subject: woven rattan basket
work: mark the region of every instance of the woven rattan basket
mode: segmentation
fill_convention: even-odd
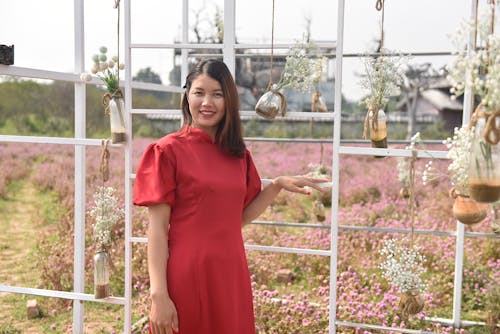
[[[0,64],[9,65],[13,65],[14,63],[14,45],[9,46],[5,45],[0,45]]]

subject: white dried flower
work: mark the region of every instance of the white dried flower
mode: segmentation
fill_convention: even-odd
[[[313,54],[316,48],[314,44],[310,42],[308,43],[300,42],[290,49],[289,54],[286,58],[285,68],[284,69],[280,80],[277,84],[277,89],[282,89],[286,88],[295,89],[302,92],[306,92],[310,91],[314,83],[319,82],[323,69],[323,58],[319,58]]]
[[[123,218],[124,212],[122,208],[118,207],[118,200],[114,195],[115,189],[111,187],[100,186],[94,194],[93,196],[94,200],[94,205],[88,213],[94,218],[93,229],[93,238],[99,248],[105,248],[110,246],[112,241],[112,229],[117,222]]]
[[[474,128],[469,128],[465,125],[460,128],[454,128],[454,136],[451,138],[447,138],[443,143],[447,146],[448,150],[447,156],[451,161],[448,167],[448,171],[451,173],[450,178],[453,186],[461,193],[466,193],[468,182],[468,173],[470,158],[470,153],[474,132]]]
[[[474,94],[480,96],[482,104],[485,110],[490,111],[500,110],[500,67],[500,36],[491,34],[489,30],[491,20],[489,15],[483,15],[479,21],[478,30],[477,50],[471,50],[468,54],[466,48],[466,42],[470,33],[474,31],[474,26],[473,22],[463,23],[451,38],[457,49],[457,56],[451,64],[447,65],[448,75],[448,79],[452,86],[451,93],[455,96],[459,96],[463,94],[466,87],[471,87]]]
[[[384,257],[384,261],[378,267],[383,271],[382,276],[391,284],[397,288],[400,293],[417,290],[422,293],[427,285],[422,281],[421,276],[426,270],[424,264],[426,260],[425,256],[420,253],[420,249],[416,246],[408,247],[406,246],[409,242],[406,237],[401,240],[393,239],[388,239],[384,241],[384,246],[378,253]]]
[[[378,109],[383,109],[388,102],[390,96],[395,96],[400,94],[400,87],[403,81],[403,75],[401,67],[404,56],[380,56],[376,58],[372,57],[364,57],[362,61],[364,66],[365,72],[359,83],[361,87],[367,91],[368,95],[361,103],[366,105],[367,108]],[[389,53],[389,50],[383,50],[384,53]]]

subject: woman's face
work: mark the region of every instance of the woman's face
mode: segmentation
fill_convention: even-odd
[[[202,74],[193,80],[187,98],[191,115],[193,120],[193,126],[204,131],[215,138],[216,133],[219,122],[223,119],[225,113],[224,98],[223,92],[219,82],[205,74]]]

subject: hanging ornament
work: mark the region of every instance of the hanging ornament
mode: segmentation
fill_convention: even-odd
[[[277,85],[273,84],[260,98],[257,103],[255,109],[256,113],[261,116],[267,119],[273,119],[279,114],[284,117],[286,113],[286,109],[287,105],[286,99],[282,91],[277,88]]]
[[[312,96],[311,108],[311,112],[328,112],[326,103],[324,98],[318,90],[315,90]]]
[[[468,185],[468,191],[472,199],[481,203],[494,203],[500,199],[500,144],[500,111],[494,113],[483,111],[480,103],[471,119],[471,123],[474,127],[474,135],[472,142],[470,157]]]
[[[450,190],[450,196],[455,199],[452,209],[452,212],[455,219],[466,225],[471,225],[476,224],[480,222],[486,218],[488,210],[488,205],[476,202],[475,200],[464,194],[461,194],[454,189]]]
[[[312,212],[314,216],[318,222],[322,222],[325,221],[326,218],[325,207],[321,201],[321,200],[318,199],[313,202],[313,208]]]

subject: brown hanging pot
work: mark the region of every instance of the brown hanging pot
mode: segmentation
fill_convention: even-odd
[[[461,194],[452,189],[450,192],[450,196],[455,199],[452,210],[454,218],[466,225],[471,225],[476,224],[480,222],[486,218],[488,210],[488,205],[479,203],[474,200],[467,195]]]
[[[420,293],[416,290],[411,290],[403,293],[401,296],[398,307],[401,313],[403,319],[407,319],[411,315],[417,314],[423,310],[425,303],[424,299]]]

